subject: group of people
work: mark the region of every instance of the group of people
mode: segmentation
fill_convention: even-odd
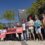
[[[23,38],[24,40],[31,39],[29,40],[35,39],[33,40],[37,39],[34,37],[37,37],[40,41],[40,39],[43,40],[43,36],[42,31],[41,31],[43,26],[41,21],[39,19],[37,15],[35,16],[35,20],[32,19],[32,17],[30,17],[28,22],[24,22],[22,23],[23,31]],[[44,18],[45,18],[45,17],[44,16]],[[44,33],[45,33],[45,32],[44,31]]]
[[[23,21],[21,26],[23,30],[22,37],[23,40],[33,40],[31,39],[35,40],[37,36],[37,39],[42,40],[45,38],[45,14],[43,14],[43,20],[42,21],[38,19],[40,18],[36,15],[35,16],[35,20],[32,19],[32,16],[29,17],[29,21],[24,22],[26,21]],[[22,35],[20,34],[19,33],[19,38],[22,38],[20,36]],[[5,27],[3,32],[6,32]],[[0,30],[1,34],[2,32],[2,30]],[[20,25],[17,23],[18,26],[17,27]],[[14,28],[16,28],[15,25]],[[14,35],[15,37],[15,34]]]

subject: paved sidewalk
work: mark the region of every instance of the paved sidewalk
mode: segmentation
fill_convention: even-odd
[[[45,45],[45,41],[2,41],[1,40],[0,45]]]
[[[21,42],[19,41],[2,41],[1,40],[0,45],[21,45]]]
[[[30,45],[45,45],[45,41],[27,41],[27,44]]]

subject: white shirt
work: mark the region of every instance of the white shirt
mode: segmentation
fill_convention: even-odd
[[[6,29],[2,29],[1,35],[3,35],[7,32]]]
[[[6,29],[1,30],[3,31],[3,33],[7,32]]]
[[[33,19],[32,21],[31,19],[28,23],[29,29],[33,29],[34,23]]]
[[[7,32],[6,29],[0,29],[0,33],[3,33]]]
[[[25,30],[25,23],[23,23],[22,26],[23,30]]]
[[[2,33],[2,29],[0,29],[0,33]]]

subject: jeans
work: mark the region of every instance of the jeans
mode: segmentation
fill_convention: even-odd
[[[23,33],[23,39],[26,40],[27,39],[27,35],[25,30]]]
[[[27,41],[29,38],[29,30],[27,28]]]

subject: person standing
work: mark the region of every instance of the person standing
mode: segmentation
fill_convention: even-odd
[[[31,33],[35,41],[34,30],[34,20],[33,22],[32,17],[30,17],[29,20],[28,24],[29,32],[29,37],[31,41]]]
[[[41,31],[41,21],[37,18],[39,17],[35,16],[35,23],[34,24],[36,33],[40,40],[40,36],[43,41],[43,37]]]
[[[43,36],[45,40],[45,12],[42,13],[43,18],[42,22],[43,26],[42,28],[43,32]]]
[[[23,33],[23,39],[26,40],[26,27],[25,23],[22,23]]]
[[[4,39],[6,35],[6,31],[7,33],[6,28],[4,28],[3,30],[2,28],[1,35],[4,36],[0,39],[3,40],[4,40]]]
[[[23,35],[23,39],[26,40],[27,40],[27,35],[26,32],[27,34],[26,27],[26,20],[24,19],[22,19],[22,23]]]
[[[21,34],[23,34],[19,31],[20,29],[18,28],[22,27],[20,23],[18,21],[16,28],[17,26],[16,30],[17,30],[18,39],[21,40]]]
[[[25,23],[26,27],[26,39],[29,40],[29,36],[28,25],[28,21]]]

